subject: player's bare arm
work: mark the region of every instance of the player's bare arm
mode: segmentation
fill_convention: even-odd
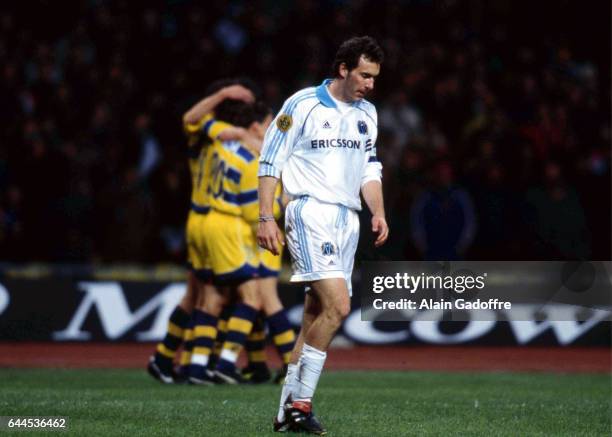
[[[233,126],[225,129],[221,131],[217,137],[221,141],[243,141],[243,140],[247,134],[246,128]]]
[[[276,255],[280,254],[279,249],[280,245],[284,245],[284,238],[274,218],[273,212],[274,196],[278,179],[270,176],[260,176],[258,191],[260,210],[259,214],[260,218],[257,234],[258,245]]]
[[[229,86],[223,88],[213,94],[202,99],[186,112],[183,117],[183,121],[186,125],[198,123],[202,118],[213,111],[215,107],[226,99],[240,100],[248,103],[252,103],[256,100],[253,94],[249,89],[241,85],[238,84]]]
[[[244,128],[240,127],[230,127],[223,130],[217,137],[221,141],[238,141],[242,143],[255,152],[260,153],[262,146],[262,139],[248,130]]]
[[[389,230],[385,217],[384,202],[382,192],[382,185],[380,181],[372,180],[363,185],[361,191],[367,205],[372,214],[372,231],[377,234],[377,238],[374,243],[376,247],[382,246],[388,238]]]

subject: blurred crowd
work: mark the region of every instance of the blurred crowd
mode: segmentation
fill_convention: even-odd
[[[277,111],[285,98],[301,87],[318,84],[329,72],[336,48],[347,37],[367,33],[377,38],[387,54],[372,100],[379,110],[378,154],[384,166],[384,190],[392,237],[382,251],[372,251],[366,212],[359,255],[363,259],[477,259],[481,260],[610,259],[610,38],[593,41],[587,29],[609,30],[610,5],[598,1],[586,8],[573,1],[447,0],[355,1],[198,1],[176,0],[145,2],[91,0],[63,3],[59,14],[55,1],[35,1],[0,7],[0,109],[3,121],[0,136],[0,261],[182,262],[185,254],[183,228],[189,204],[190,183],[180,117],[213,80],[226,76],[249,75],[261,85],[266,102]]]

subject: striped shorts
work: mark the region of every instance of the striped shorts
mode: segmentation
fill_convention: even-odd
[[[286,238],[292,260],[293,274],[291,278],[291,282],[309,282],[329,278],[345,278],[350,295],[352,295],[351,277],[354,264],[354,258],[358,243],[359,235],[359,218],[356,212],[344,206],[333,204],[323,203],[311,197],[305,196],[293,200],[287,205],[285,222]]]

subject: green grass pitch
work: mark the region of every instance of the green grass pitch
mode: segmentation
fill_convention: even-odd
[[[611,375],[582,375],[482,373],[378,372],[327,372],[323,374],[315,400],[315,411],[329,430],[329,436],[431,436],[454,435],[483,436],[611,436]],[[130,436],[249,436],[272,435],[271,421],[277,407],[279,387],[271,385],[198,387],[190,386],[164,386],[150,378],[143,370],[36,370],[0,369],[0,415],[70,416],[70,435],[97,436],[125,435]],[[7,435],[6,430],[0,430],[0,435]]]

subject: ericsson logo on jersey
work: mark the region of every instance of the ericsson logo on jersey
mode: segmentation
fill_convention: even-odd
[[[342,148],[355,149],[359,150],[361,146],[361,141],[357,140],[347,139],[315,139],[311,140],[311,148],[315,149],[330,148]]]

